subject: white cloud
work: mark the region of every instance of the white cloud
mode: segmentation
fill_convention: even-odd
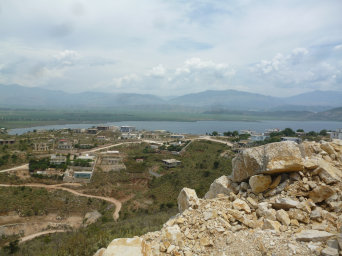
[[[174,93],[176,89],[179,94],[194,90],[240,88],[261,92],[265,90],[275,95],[284,95],[285,89],[303,85],[308,90],[325,87],[341,90],[341,64],[342,20],[339,15],[342,5],[341,0],[321,1],[267,1],[177,0],[173,1],[155,0],[132,0],[72,1],[66,0],[54,1],[34,0],[28,1],[13,0],[1,2],[0,29],[0,83],[18,83],[28,86],[40,86],[71,91],[82,91],[105,88],[109,85],[116,90],[147,92],[158,94]],[[332,68],[328,68],[322,63],[328,63]],[[248,70],[252,66],[253,72]]]

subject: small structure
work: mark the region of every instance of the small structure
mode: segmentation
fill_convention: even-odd
[[[97,126],[97,130],[100,131],[104,131],[109,130],[109,126]]]
[[[0,139],[0,145],[14,144],[15,142],[16,141],[12,139],[6,140]]]
[[[34,143],[34,151],[40,152],[44,152],[49,151],[49,145],[46,143]]]
[[[263,134],[254,134],[252,135],[251,135],[249,139],[254,142],[259,141],[263,141],[267,138],[269,137],[267,136],[266,136]]]
[[[122,133],[121,135],[121,139],[139,139],[140,137],[140,135],[136,133]]]
[[[88,130],[87,128],[87,133],[90,134],[97,134],[98,130],[95,128],[89,128]]]
[[[66,163],[67,159],[66,156],[60,155],[51,155],[50,159],[50,163],[53,164],[58,165]]]
[[[130,133],[135,131],[136,129],[135,127],[131,126],[121,126],[120,128],[120,132],[125,133]]]
[[[58,143],[58,144],[57,148],[61,150],[71,150],[73,147],[71,143],[64,139],[61,139]]]
[[[86,155],[82,155],[78,157],[77,158],[77,159],[86,160],[94,161],[95,157],[96,156],[92,156],[88,154],[84,154]]]
[[[137,158],[136,161],[138,163],[143,163],[144,161],[145,160],[141,158]]]
[[[297,137],[283,137],[282,136],[281,141],[291,141],[295,142],[299,144],[302,142],[302,139],[301,139]]]
[[[106,172],[113,171],[117,171],[124,170],[127,168],[126,167],[122,161],[122,158],[118,151],[109,151],[105,152],[101,152],[98,159],[97,163],[97,167],[101,168],[102,171]]]
[[[164,159],[166,160],[162,160],[165,166],[169,168],[176,167],[180,165],[181,163],[181,161],[174,159]]]
[[[173,134],[169,136],[171,137],[169,138],[176,139],[180,139],[181,140],[185,138],[185,136],[180,134]]]
[[[338,139],[342,140],[342,127],[341,129],[337,129],[337,130],[330,133],[330,138],[333,139]]]

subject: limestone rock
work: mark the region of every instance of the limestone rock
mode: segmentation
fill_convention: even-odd
[[[93,256],[103,256],[103,255],[106,250],[105,248],[102,248],[98,250]]]
[[[255,175],[249,178],[249,184],[254,194],[255,193],[260,193],[268,189],[271,183],[272,183],[272,179],[270,175],[266,175],[260,174],[259,175]]]
[[[324,256],[338,256],[339,254],[338,250],[334,248],[328,247],[326,248],[321,251],[321,255]]]
[[[336,154],[336,152],[332,146],[331,147],[330,143],[322,143],[320,146],[322,150],[323,150],[329,154],[329,155]]]
[[[164,228],[162,234],[171,244],[178,245],[178,244],[182,239],[183,236],[180,229],[178,225],[174,225],[174,226]]]
[[[309,242],[312,241],[312,242],[325,241],[334,236],[334,235],[328,232],[315,230],[304,230],[302,231],[296,235],[296,240],[301,241]]]
[[[290,219],[288,213],[284,210],[282,209],[277,211],[276,216],[277,220],[281,222],[284,225],[289,226],[290,224]]]
[[[89,225],[94,223],[103,215],[97,211],[92,211],[94,212],[89,212],[85,214],[84,221],[85,225]]]
[[[210,186],[209,190],[205,195],[205,199],[210,199],[215,198],[218,194],[222,194],[229,195],[231,191],[232,193],[232,188],[230,187],[231,183],[231,180],[226,176],[221,176],[221,177],[215,180]]]
[[[251,213],[251,209],[250,208],[246,202],[240,199],[236,199],[233,203],[233,208],[237,210],[242,210],[246,212],[247,213]]]
[[[313,174],[318,174],[323,181],[327,184],[332,184],[342,180],[342,171],[338,169],[333,166],[328,162],[324,160],[322,160],[319,162],[319,166],[318,168],[314,170]]]
[[[148,256],[152,255],[151,250],[147,244],[145,243],[143,239],[138,237],[133,237],[135,238],[122,238],[116,239],[111,242],[107,248],[103,253],[102,256],[133,256],[131,255],[140,256]]]
[[[331,196],[335,194],[335,192],[331,187],[323,185],[319,186],[316,187],[316,188],[309,192],[309,196],[311,200],[315,203],[318,203],[323,201],[327,199]]]
[[[291,209],[290,209],[288,213],[290,218],[293,219],[295,219],[299,221],[300,222],[308,224],[310,221],[309,215],[305,212],[298,209],[293,208]]]
[[[281,209],[288,210],[291,208],[296,208],[299,204],[299,202],[290,198],[278,198],[274,201],[276,202],[272,204],[273,208],[277,209]]]
[[[280,183],[281,179],[281,175],[278,175],[274,180],[273,178],[271,185],[270,183],[269,189],[273,189],[277,187]]]
[[[286,142],[282,142],[272,143],[262,146],[246,149],[235,157],[232,162],[233,167],[232,178],[234,182],[238,181],[239,182],[244,180],[254,175],[263,173],[267,174],[287,172],[300,171],[304,168],[302,156],[298,144],[294,142],[284,141]]]
[[[178,202],[178,208],[181,213],[185,210],[190,207],[195,208],[197,208],[199,204],[199,200],[198,198],[195,190],[187,188],[183,188],[180,193],[177,200]]]
[[[265,219],[264,222],[264,224],[262,228],[265,229],[275,230],[275,231],[279,232],[281,230],[279,230],[281,226],[281,225],[278,221],[274,221],[267,219]]]

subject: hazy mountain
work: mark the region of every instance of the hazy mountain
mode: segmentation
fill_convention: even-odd
[[[136,105],[165,104],[164,100],[154,95],[134,94],[123,93],[119,94],[115,94],[95,92],[88,92],[73,94],[60,91],[56,91],[39,88],[30,88],[17,85],[8,85],[10,86],[0,85],[0,106],[3,107],[74,107],[107,107]]]
[[[280,99],[274,97],[258,94],[232,90],[216,91],[210,90],[204,92],[189,94],[175,98],[169,101],[170,103],[175,104],[191,106],[219,107],[237,110],[241,109],[246,110],[261,110],[272,108],[286,103]]]
[[[318,91],[314,91],[297,95],[291,97],[285,98],[287,104],[307,106],[325,106],[338,107],[342,106],[342,92],[334,91],[320,91],[316,90]]]
[[[110,108],[110,107],[153,111],[158,110],[174,110],[202,112],[208,110],[212,111],[217,110],[281,111],[300,111],[321,112],[333,108],[342,106],[342,92],[324,91],[316,91],[285,98],[279,98],[253,93],[232,90],[216,91],[212,90],[175,97],[171,99],[162,98],[157,96],[148,94],[118,93],[85,92],[81,93],[68,93],[61,91],[55,91],[36,87],[32,88],[15,85],[0,85],[0,107],[15,107],[32,108],[36,107],[47,108],[92,108],[96,107],[103,108]]]

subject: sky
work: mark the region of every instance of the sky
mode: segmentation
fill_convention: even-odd
[[[289,96],[315,90],[331,90],[342,91],[342,0],[258,0],[225,0],[60,0],[56,1],[40,0],[0,0],[0,84],[17,84],[30,87],[38,87],[69,92],[97,91],[114,93],[121,92],[152,94],[163,96],[173,96],[210,90],[220,90],[233,89],[275,96]]]

